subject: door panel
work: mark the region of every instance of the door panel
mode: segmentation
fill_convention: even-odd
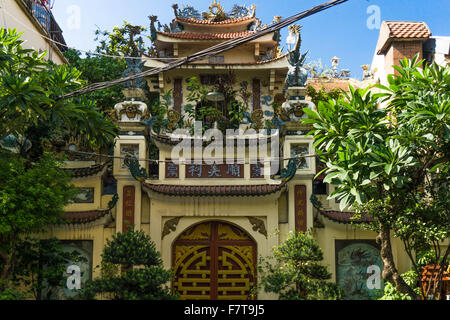
[[[192,227],[184,232],[173,245],[173,263],[175,278],[173,285],[174,291],[178,292],[182,299],[197,300],[247,300],[252,299],[251,290],[256,284],[256,243],[242,230],[232,225],[220,222],[209,222]]]

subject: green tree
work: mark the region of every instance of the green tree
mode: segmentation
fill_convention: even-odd
[[[0,29],[0,141],[11,134],[17,138],[21,136],[33,141],[33,148],[39,148],[44,140],[50,140],[53,135],[80,136],[85,144],[92,147],[108,146],[113,143],[117,130],[116,126],[102,115],[96,107],[95,102],[85,97],[61,100],[59,96],[82,87],[85,83],[81,78],[81,72],[73,67],[65,65],[60,66],[44,60],[46,53],[42,53],[29,49],[25,49],[21,46],[23,42],[16,30],[10,30]],[[42,154],[42,150],[36,150],[35,160]]]
[[[1,270],[0,279],[2,283],[0,291],[8,287],[11,277],[15,272],[20,254],[19,249],[22,236],[45,231],[47,226],[61,222],[61,218],[66,204],[71,200],[76,192],[76,188],[70,185],[70,177],[60,168],[60,164],[51,155],[46,154],[29,168],[27,168],[25,159],[1,151],[0,156],[0,193],[0,261]]]
[[[115,80],[121,78],[127,66],[124,60],[117,58],[87,54],[83,58],[81,52],[73,49],[70,49],[63,53],[71,65],[82,72],[81,78],[86,81],[88,85],[90,84]],[[124,97],[121,84],[116,86],[96,91],[88,95],[88,98],[96,102],[96,107],[103,111],[112,110],[117,103],[123,101]]]
[[[326,102],[331,99],[337,99],[342,94],[342,90],[338,89],[333,89],[329,91],[326,90],[325,87],[321,87],[318,91],[313,86],[309,85],[307,88],[307,94],[311,99],[311,100],[316,106],[321,102]]]
[[[398,292],[392,284],[388,282],[385,286],[384,289],[384,295],[378,300],[411,300],[410,296],[406,294],[402,294]],[[401,275],[402,279],[419,295],[421,294],[421,291],[419,287],[417,287],[418,279],[418,275],[414,271],[410,271]]]
[[[119,233],[113,236],[111,240],[107,240],[107,244],[104,249],[102,256],[103,269],[102,276],[87,283],[83,294],[83,298],[88,299],[94,299],[99,294],[105,294],[115,300],[159,300],[176,299],[177,296],[172,295],[166,283],[172,279],[172,274],[170,270],[165,270],[160,255],[151,239],[142,231],[130,230],[124,233]],[[122,272],[114,272],[113,265],[121,267]]]
[[[394,261],[391,243],[391,235],[401,239],[416,273],[421,274],[421,268],[417,261],[418,252],[432,250],[431,265],[442,265],[440,276],[448,264],[449,248],[442,250],[441,243],[450,236],[449,190],[450,94],[450,69],[435,65],[420,67],[423,63],[416,56],[412,61],[405,59],[396,68],[398,75],[388,75],[389,87],[377,86],[385,92],[373,94],[370,88],[363,90],[350,87],[350,93],[337,99],[319,103],[316,111],[304,109],[309,117],[302,123],[312,123],[314,127],[310,134],[314,136],[314,145],[321,159],[327,165],[325,182],[336,185],[336,190],[330,195],[330,199],[339,198],[341,209],[352,207],[357,210],[356,220],[363,212],[375,218],[373,224],[366,224],[367,228],[378,233],[377,240],[381,246],[381,255],[384,265],[383,278],[393,284],[399,293],[406,294],[415,299],[422,298],[401,278]],[[427,298],[430,294],[438,299],[442,282],[437,280],[428,293],[421,293]],[[379,102],[385,102],[386,108],[379,108]]]
[[[17,247],[17,261],[16,266],[11,278],[15,288],[23,288],[23,295],[36,300],[50,300],[54,292],[54,288],[64,287],[68,276],[66,274],[66,265],[70,262],[74,262],[81,261],[82,258],[76,253],[64,251],[60,241],[56,238],[48,239],[27,238],[19,240]]]
[[[341,294],[336,284],[326,281],[332,278],[326,267],[320,264],[323,259],[323,252],[315,240],[307,233],[300,232],[298,233],[291,232],[288,238],[283,244],[278,247],[273,249],[273,256],[267,259],[263,259],[258,269],[262,276],[261,283],[265,291],[278,294],[280,300],[331,300],[340,299]]]
[[[76,189],[70,185],[70,178],[61,168],[62,163],[46,151],[47,147],[53,150],[57,147],[64,147],[70,137],[78,137],[83,144],[91,148],[108,147],[113,143],[117,130],[111,121],[103,117],[96,107],[95,102],[85,97],[61,100],[59,96],[82,87],[85,82],[80,80],[81,72],[67,65],[58,66],[44,59],[46,54],[22,48],[23,42],[16,30],[0,29],[0,138],[1,146],[8,149],[19,149],[13,153],[0,150],[0,217],[0,291],[9,288],[11,278],[17,267],[19,241],[25,236],[46,230],[46,226],[59,223],[65,207],[76,193]]]

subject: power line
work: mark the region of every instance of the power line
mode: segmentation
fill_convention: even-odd
[[[75,151],[69,150],[64,150],[64,152],[71,154],[75,153],[80,155],[93,156],[104,157],[110,159],[118,159],[125,160],[130,158],[135,156],[127,153],[128,156],[113,156],[105,154],[90,152]],[[179,164],[191,164],[197,160],[195,158],[189,161],[185,160],[186,161],[174,160],[165,160],[141,158],[136,158],[137,161],[141,161],[158,163],[172,163],[176,162]],[[267,162],[279,161],[280,162],[297,159],[314,158],[320,156],[316,154],[317,155],[309,155],[293,157],[286,158],[282,157],[271,158],[270,161],[263,161],[264,163]],[[250,162],[242,161],[242,158],[237,158],[238,164],[256,164],[251,161]],[[255,160],[256,163],[261,163],[261,161]],[[225,161],[232,158],[224,158]],[[205,159],[208,160],[216,160],[214,159]]]
[[[154,75],[174,69],[188,63],[200,60],[207,59],[208,57],[216,55],[234,48],[243,44],[279,30],[297,21],[346,2],[349,0],[334,0],[312,8],[292,16],[272,25],[267,28],[248,35],[243,37],[229,40],[223,42],[189,56],[177,59],[176,61],[171,62],[164,67],[153,68],[138,74],[111,81],[96,83],[89,85],[84,88],[72,92],[59,97],[58,99],[70,98],[78,95],[85,94],[110,87],[144,77]]]

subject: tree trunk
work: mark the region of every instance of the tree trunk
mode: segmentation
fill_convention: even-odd
[[[384,266],[382,275],[384,280],[392,283],[395,287],[398,292],[409,295],[413,300],[421,300],[420,295],[416,294],[413,290],[401,277],[395,265],[392,251],[390,235],[390,230],[381,224],[380,225],[380,232],[377,238],[377,242],[381,247],[381,257],[383,261]]]
[[[0,291],[2,291],[6,289],[8,285],[8,281],[13,270],[14,270],[15,253],[16,237],[14,233],[13,235],[11,235],[9,239],[10,243],[10,248],[9,252],[1,251],[0,250],[0,255],[3,260],[4,260],[4,264],[0,277]]]

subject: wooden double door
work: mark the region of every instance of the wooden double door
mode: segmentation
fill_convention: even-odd
[[[235,226],[227,223],[213,221],[196,225],[185,231],[175,242],[173,246],[173,266],[175,278],[172,289],[179,294],[182,299],[191,300],[250,300],[255,298],[257,253],[257,245],[246,232]]]

